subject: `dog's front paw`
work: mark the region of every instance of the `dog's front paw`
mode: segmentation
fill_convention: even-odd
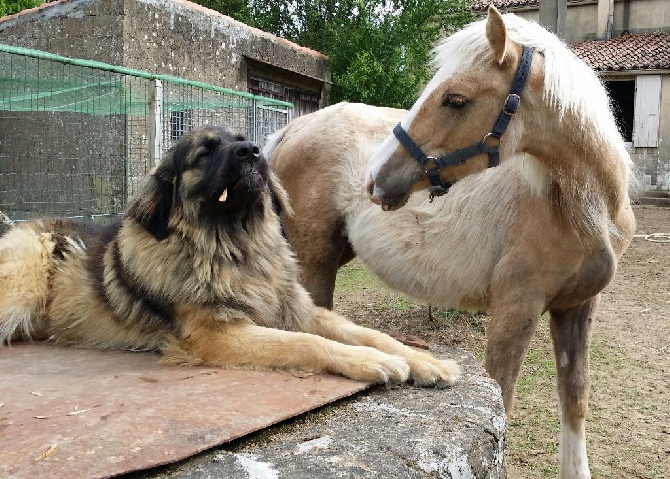
[[[440,360],[427,353],[417,352],[412,357],[407,360],[410,366],[410,377],[415,385],[424,387],[431,386],[442,388],[453,386],[460,377],[460,368],[457,363],[451,360]]]
[[[410,367],[404,357],[384,353],[373,348],[366,347],[354,346],[346,356],[342,358],[337,372],[349,378],[372,383],[381,383],[393,385],[403,383],[410,377]]]

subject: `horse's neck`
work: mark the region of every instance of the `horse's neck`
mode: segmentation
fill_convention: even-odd
[[[605,207],[610,217],[614,216],[628,198],[628,173],[626,164],[625,151],[619,149],[620,145],[613,144],[582,125],[574,118],[565,118],[553,127],[549,124],[545,124],[546,129],[540,141],[535,141],[531,147],[533,155],[544,165],[552,181],[559,189],[564,201],[581,203],[587,201],[589,206],[599,203]],[[578,208],[579,204],[570,206]]]
[[[628,201],[626,166],[620,152],[610,146],[602,144],[595,148],[591,145],[587,148],[583,145],[566,143],[566,148],[544,158],[550,179],[550,195],[553,203],[563,216],[567,218],[580,233],[581,237],[593,235],[598,236],[606,232],[613,233],[613,225],[617,230],[616,219],[620,211]]]

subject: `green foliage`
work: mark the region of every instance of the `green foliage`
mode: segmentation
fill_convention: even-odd
[[[195,3],[207,8],[223,13],[236,19],[237,20],[249,25],[253,25],[254,21],[251,15],[251,12],[247,4],[246,0],[196,0]]]
[[[0,17],[7,15],[11,15],[20,11],[38,6],[46,2],[43,0],[0,0]]]
[[[331,104],[340,101],[362,102],[375,105],[408,108],[415,100],[421,87],[433,75],[429,68],[430,53],[438,38],[455,30],[474,19],[467,0],[296,0],[286,2],[271,0],[253,0],[244,5],[241,1],[201,0],[202,4],[251,25],[328,55],[331,61],[333,86],[331,93]]]

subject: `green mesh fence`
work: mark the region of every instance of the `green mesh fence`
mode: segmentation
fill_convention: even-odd
[[[3,224],[48,215],[91,218],[101,221],[119,214],[143,177],[159,162],[163,154],[183,133],[203,124],[214,123],[224,124],[261,144],[268,134],[286,125],[290,119],[292,104],[169,76],[157,75],[93,61],[73,59],[33,50],[0,44],[0,233]]]

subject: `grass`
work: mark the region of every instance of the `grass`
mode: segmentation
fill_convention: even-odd
[[[338,272],[335,290],[335,294],[360,293],[367,290],[372,290],[381,295],[379,299],[384,305],[393,310],[408,311],[422,309],[426,306],[390,289],[364,266],[360,261],[354,260],[341,268]],[[466,317],[473,330],[481,333],[485,331],[481,313],[434,307],[432,311],[432,316],[438,320],[443,317],[447,327],[456,322]]]
[[[358,261],[352,261],[338,270],[335,293],[343,294],[357,292],[369,288],[382,288],[384,287],[381,281],[373,275]]]

